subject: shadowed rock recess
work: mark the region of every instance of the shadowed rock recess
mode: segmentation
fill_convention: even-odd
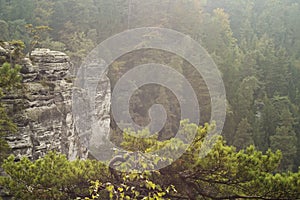
[[[65,154],[71,160],[77,157],[84,158],[87,156],[87,150],[80,145],[80,140],[75,129],[72,113],[72,89],[73,85],[72,81],[72,65],[68,56],[64,53],[47,49],[37,49],[31,53],[31,58],[26,58],[21,71],[23,77],[24,89],[20,92],[15,92],[4,99],[5,103],[11,107],[11,113],[19,129],[17,133],[6,138],[14,153],[18,158],[26,156],[32,159],[36,159],[46,154],[47,151],[53,150]]]

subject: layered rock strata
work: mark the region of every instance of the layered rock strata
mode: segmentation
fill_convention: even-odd
[[[41,157],[49,151],[54,150],[67,155],[70,160],[80,157],[82,158],[86,157],[87,151],[80,143],[80,139],[75,129],[72,113],[72,89],[73,85],[70,71],[72,68],[69,57],[64,53],[47,49],[37,49],[31,53],[31,58],[26,58],[21,71],[23,77],[24,89],[20,92],[9,95],[4,99],[5,103],[11,108],[14,120],[19,128],[18,133],[6,138],[17,158],[24,156],[34,159]]]

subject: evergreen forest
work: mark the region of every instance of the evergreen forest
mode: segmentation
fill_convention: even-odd
[[[300,198],[300,2],[296,0],[0,0],[0,161],[1,166],[0,187],[0,199],[21,199],[28,200],[49,199],[57,200],[82,199],[87,200],[91,199],[182,200],[213,200],[230,199],[295,200]],[[169,149],[170,154],[181,148],[185,153],[175,160],[154,157],[151,163],[124,157],[120,161],[118,167],[133,165],[139,169],[130,172],[112,169],[108,162],[101,162],[90,156],[86,159],[69,160],[67,156],[54,150],[39,158],[33,159],[25,156],[17,160],[7,141],[11,135],[21,134],[17,124],[16,111],[7,106],[5,99],[19,92],[26,92],[22,75],[24,60],[30,57],[35,48],[45,48],[66,53],[70,58],[75,73],[91,50],[106,39],[124,31],[142,27],[156,27],[172,29],[189,36],[203,47],[209,54],[220,71],[226,91],[226,120],[220,137],[216,138],[213,148],[203,157],[198,157],[203,149],[205,138],[218,122],[209,122],[211,106],[208,89],[202,76],[197,73],[191,64],[177,55],[166,51],[149,49],[134,51],[121,56],[110,65],[108,75],[112,89],[126,72],[134,66],[150,63],[158,63],[170,66],[180,72],[190,83],[197,95],[201,112],[200,124],[191,123],[187,120],[180,120],[180,106],[173,93],[166,88],[157,86],[143,86],[136,91],[131,99],[132,119],[142,126],[149,124],[148,110],[154,103],[163,105],[167,114],[167,122],[161,131],[153,137],[147,129],[134,133],[130,130],[120,130],[111,115],[111,124],[110,139],[118,146],[136,154],[155,151],[163,147]],[[179,128],[188,138],[195,129],[197,133],[190,144],[183,139],[173,137]],[[167,167],[157,170],[146,170],[160,163],[168,163]],[[11,47],[8,56],[1,53],[7,46]],[[22,100],[18,108],[22,111]],[[161,37],[154,33],[151,37]]]

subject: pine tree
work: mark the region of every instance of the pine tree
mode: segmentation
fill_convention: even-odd
[[[16,65],[13,69],[9,63],[4,63],[0,68],[0,121],[0,145],[1,143],[0,152],[0,164],[4,158],[8,155],[10,149],[6,141],[5,142],[5,137],[17,131],[17,127],[16,126],[8,116],[7,114],[7,110],[2,102],[2,98],[5,96],[5,92],[8,92],[19,86],[20,86],[21,77],[19,73],[20,69],[20,66]]]
[[[247,118],[243,118],[239,124],[238,124],[233,143],[233,147],[234,146],[239,150],[247,148],[249,146],[254,144],[253,135],[251,126],[248,122]]]
[[[294,161],[296,157],[297,149],[297,139],[296,134],[293,127],[295,123],[295,118],[293,117],[291,112],[287,109],[285,109],[284,111],[283,109],[281,116],[280,115],[281,120],[280,124],[276,129],[276,134],[270,137],[270,141],[271,143],[270,145],[273,150],[281,150],[283,157],[281,163],[280,169],[283,170],[291,170],[289,171],[295,170]]]

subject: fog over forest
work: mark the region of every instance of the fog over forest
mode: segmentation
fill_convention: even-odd
[[[0,199],[37,199],[70,200],[109,199],[164,200],[237,199],[289,200],[300,199],[300,2],[296,0],[0,0]]]

